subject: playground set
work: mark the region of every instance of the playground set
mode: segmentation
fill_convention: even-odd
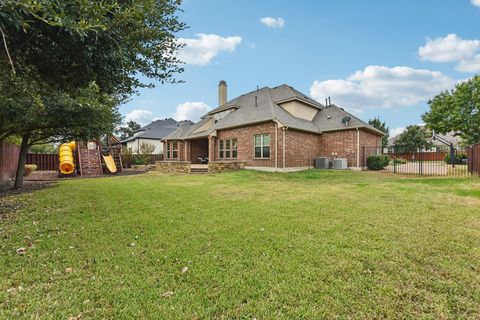
[[[121,173],[123,169],[121,157],[121,146],[119,141],[113,137],[107,141],[107,145],[103,147],[99,141],[82,141],[78,142],[74,141],[59,145],[59,177],[86,176],[98,176],[106,174],[114,174]],[[110,143],[111,139],[115,143]]]

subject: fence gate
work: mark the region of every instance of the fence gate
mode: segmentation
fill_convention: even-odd
[[[386,166],[381,171],[393,173],[429,176],[439,176],[460,177],[469,176],[472,174],[478,174],[480,151],[480,145],[475,150],[470,147],[456,147],[452,150],[447,146],[439,146],[426,150],[407,152],[393,148],[371,147],[362,147],[361,154],[361,164],[362,170],[368,170],[368,157],[372,155],[380,155],[387,156],[389,160],[385,161]]]

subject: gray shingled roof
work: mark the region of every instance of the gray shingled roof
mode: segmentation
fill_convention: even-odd
[[[157,120],[143,127],[136,133],[132,137],[122,140],[121,143],[126,143],[124,142],[132,141],[138,138],[151,139],[156,139],[160,140],[171,133],[177,130],[177,129],[185,124],[190,124],[194,123],[188,120],[178,122],[173,119],[169,118],[162,120]]]
[[[193,125],[182,126],[175,131],[165,137],[165,139],[189,139],[207,136],[216,130],[243,126],[255,123],[277,120],[282,124],[290,128],[308,132],[319,133],[324,131],[343,130],[349,128],[365,128],[375,133],[384,134],[373,127],[338,107],[333,105],[326,107],[316,101],[293,88],[285,84],[272,88],[266,87],[244,94],[233,99],[204,115],[200,121]],[[295,117],[278,104],[284,102],[291,100],[299,100],[312,106],[320,110],[311,122],[307,120]],[[230,113],[207,130],[195,133],[193,132],[207,122],[212,120],[214,113],[234,108],[236,109]],[[347,127],[341,120],[348,115],[351,119]]]
[[[462,145],[462,141],[460,137],[459,136],[455,136],[454,132],[450,132],[446,134],[436,134],[436,136],[438,136],[449,142],[453,143],[454,146],[460,146]],[[441,142],[437,140],[433,140],[430,138],[426,139],[434,145],[434,146],[441,147],[445,147],[446,145]],[[388,139],[388,146],[394,146],[400,134],[397,135]],[[420,127],[425,127],[422,125],[420,125]]]

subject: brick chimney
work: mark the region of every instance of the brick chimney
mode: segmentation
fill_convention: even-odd
[[[218,85],[218,105],[220,106],[226,103],[227,101],[227,84],[225,80],[221,80]]]

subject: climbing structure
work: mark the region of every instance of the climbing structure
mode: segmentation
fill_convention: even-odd
[[[85,176],[94,176],[103,174],[102,168],[102,164],[100,148],[97,142],[88,141],[90,142],[83,142],[77,144],[77,153],[78,161],[77,159],[78,168],[80,175]]]
[[[104,148],[104,154],[106,152],[111,155],[115,164],[116,168],[119,173],[123,172],[123,167],[122,163],[121,154],[122,147],[119,140],[114,136],[112,136],[114,135],[110,136],[107,142],[107,147],[106,151]]]

